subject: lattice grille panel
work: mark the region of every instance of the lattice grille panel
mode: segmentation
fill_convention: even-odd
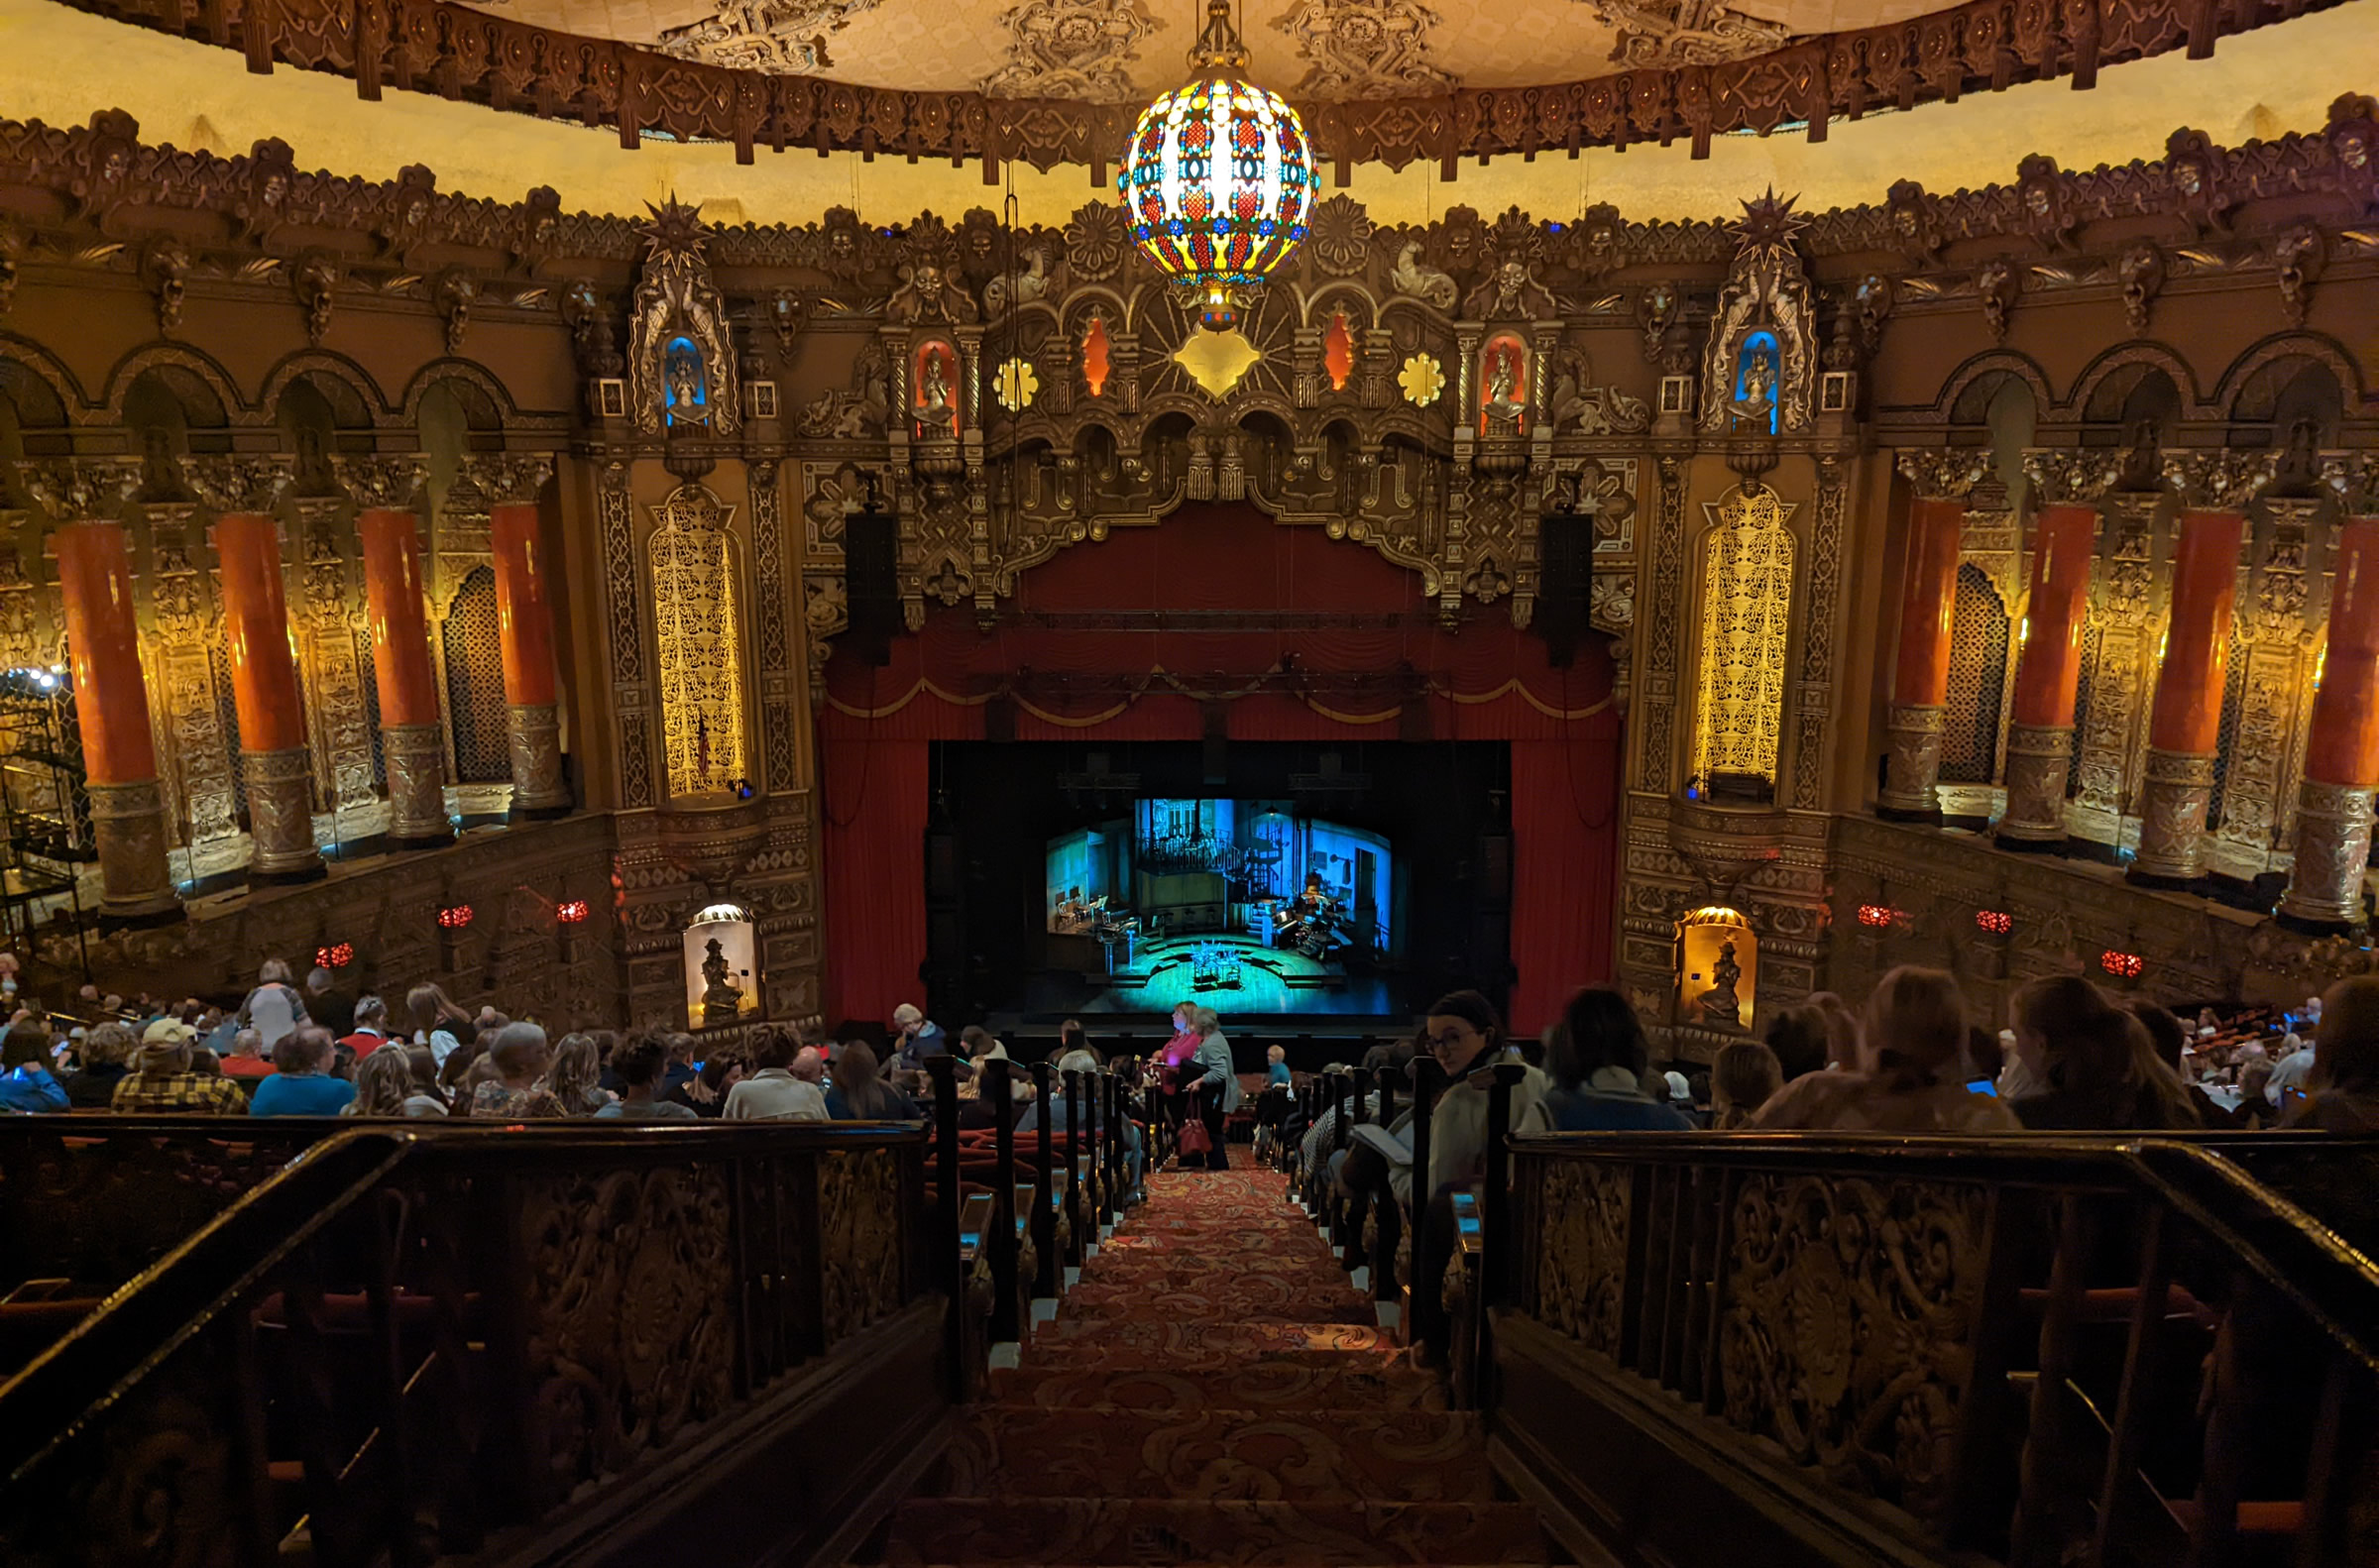
[[[1943,782],[1987,784],[1994,781],[2000,718],[2003,707],[2011,626],[2008,613],[1986,574],[1971,563],[1960,566],[1956,587],[1947,705],[1947,721],[1939,776]]]
[[[494,574],[490,567],[480,566],[467,575],[448,607],[442,629],[450,727],[454,747],[457,779],[461,782],[502,782],[510,778],[500,626]]]
[[[1692,782],[1706,790],[1718,774],[1755,778],[1772,785],[1776,775],[1786,656],[1791,623],[1794,546],[1782,504],[1773,491],[1762,489],[1751,494],[1738,493],[1723,504],[1706,544]]]
[[[385,798],[387,791],[386,761],[383,744],[381,704],[378,690],[375,653],[370,636],[360,636],[355,639],[358,657],[358,675],[369,741],[373,788]]]
[[[209,647],[209,657],[212,665],[217,721],[228,754],[230,784],[234,819],[245,827],[247,815],[243,750],[228,649],[223,641],[217,639]]]
[[[2219,722],[2213,783],[2207,823],[2209,832],[2222,824],[2229,770],[2239,731],[2248,664],[2248,650],[2241,640],[2234,620],[2229,636],[2223,700]]]
[[[2074,724],[2070,743],[2067,793],[2069,799],[2079,794],[2081,783],[2081,764],[2096,672],[2101,656],[2102,636],[2100,629],[2094,622],[2087,601],[2083,613],[2083,629]]]

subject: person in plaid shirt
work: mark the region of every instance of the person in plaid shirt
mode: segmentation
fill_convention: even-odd
[[[218,1074],[202,1074],[190,1070],[195,1032],[175,1019],[162,1018],[147,1026],[133,1071],[118,1082],[110,1107],[114,1112],[133,1114],[202,1114],[241,1115],[247,1113],[247,1098],[235,1082]]]

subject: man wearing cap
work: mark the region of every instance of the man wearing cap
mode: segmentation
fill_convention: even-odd
[[[133,1114],[205,1114],[242,1115],[247,1111],[247,1099],[235,1082],[218,1074],[196,1074],[190,1068],[194,1030],[176,1020],[169,1018],[152,1022],[145,1031],[132,1072],[117,1084],[110,1107],[114,1112]]]

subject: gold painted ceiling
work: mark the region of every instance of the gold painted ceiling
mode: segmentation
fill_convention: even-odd
[[[1115,103],[1144,99],[1178,82],[1203,11],[1198,0],[507,0],[478,7],[516,23],[644,46],[703,62],[785,74],[824,75],[864,86]],[[1760,55],[1796,37],[1890,24],[1943,8],[1941,0],[1242,0],[1242,28],[1257,80],[1307,100],[1416,96],[1596,76],[1617,67],[1710,64]]]

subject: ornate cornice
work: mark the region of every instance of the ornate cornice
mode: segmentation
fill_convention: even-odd
[[[270,512],[294,480],[295,458],[281,454],[192,456],[183,460],[184,479],[210,508],[218,512]]]
[[[852,150],[892,156],[1105,166],[1125,144],[1135,107],[871,88],[811,76],[733,69],[626,44],[552,32],[443,0],[287,0],[231,7],[172,0],[67,0],[84,11],[240,51],[259,72],[281,62],[352,77],[366,100],[393,86],[614,129],[629,149],[649,130],[680,140],[731,141],[747,163],[757,147]],[[2183,49],[2210,55],[2216,40],[2344,0],[2096,0],[2050,6],[1976,0],[1911,22],[1832,35],[1728,63],[1644,67],[1570,83],[1446,93],[1435,98],[1301,104],[1317,146],[1333,162],[1407,164],[1686,139],[1700,158],[1714,135],[1805,123],[1811,140],[1823,140],[1830,121],[2068,74],[2086,88],[2101,66]]]
[[[351,456],[335,455],[330,459],[333,471],[360,509],[411,509],[414,496],[428,480],[429,464],[425,455],[381,455]]]

